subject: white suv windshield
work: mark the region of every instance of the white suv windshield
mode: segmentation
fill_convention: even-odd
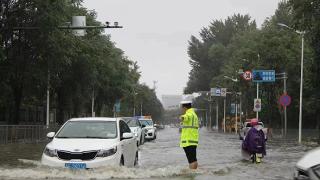
[[[57,135],[56,138],[92,138],[109,139],[116,138],[117,136],[117,127],[116,122],[104,121],[69,121],[61,130]]]
[[[151,120],[140,120],[140,123],[146,126],[153,126],[153,121]]]
[[[138,127],[139,125],[136,119],[127,119],[123,120],[128,124],[129,127]]]

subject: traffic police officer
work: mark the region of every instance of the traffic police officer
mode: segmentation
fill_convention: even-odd
[[[181,122],[181,127],[182,129],[181,134],[180,145],[184,150],[188,160],[190,169],[197,169],[198,165],[196,155],[196,150],[198,145],[199,133],[198,131],[199,127],[199,123],[198,118],[193,108],[192,107],[192,102],[190,101],[183,101],[180,103],[184,114],[180,116]]]

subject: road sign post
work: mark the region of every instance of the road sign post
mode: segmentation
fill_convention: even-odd
[[[287,116],[286,111],[287,105],[288,107],[291,103],[291,97],[285,92],[279,99],[279,103],[283,106],[285,113],[284,111],[285,125],[285,129],[284,133],[286,137],[287,131]]]
[[[227,91],[227,89],[225,88],[211,88],[210,91],[210,96],[211,94],[210,98],[211,96],[220,97],[226,97]],[[218,111],[219,113],[218,98],[216,101],[216,127],[218,131],[219,129],[219,119],[218,121],[219,116]],[[210,108],[211,110],[211,107]],[[224,110],[225,112],[225,109]]]

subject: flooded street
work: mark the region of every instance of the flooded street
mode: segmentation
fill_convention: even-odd
[[[293,141],[274,140],[267,142],[267,155],[261,164],[254,164],[241,160],[240,147],[240,142],[235,134],[225,134],[210,132],[203,128],[200,131],[200,144],[198,148],[198,155],[199,169],[195,171],[187,169],[188,164],[183,149],[178,147],[179,139],[178,128],[167,128],[158,132],[158,139],[146,143],[140,147],[139,158],[139,166],[134,168],[116,167],[107,167],[99,169],[89,170],[81,170],[55,169],[40,165],[40,157],[45,144],[40,144],[0,145],[0,179],[100,179],[125,179],[129,178],[134,179],[170,179],[179,180],[185,179],[190,180],[223,179],[243,179],[247,180],[262,179],[292,179],[293,172],[293,168],[297,160],[310,148],[298,145]]]

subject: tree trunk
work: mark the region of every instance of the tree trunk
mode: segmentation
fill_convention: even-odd
[[[62,94],[60,90],[57,93],[57,119],[58,124],[62,125],[64,123],[65,119],[64,112],[65,114],[64,108],[65,110],[64,103],[64,99]]]
[[[14,111],[13,118],[10,124],[19,124],[20,118],[20,110],[22,98],[22,87],[20,86],[14,86],[16,87],[12,87],[13,91],[14,99]]]

